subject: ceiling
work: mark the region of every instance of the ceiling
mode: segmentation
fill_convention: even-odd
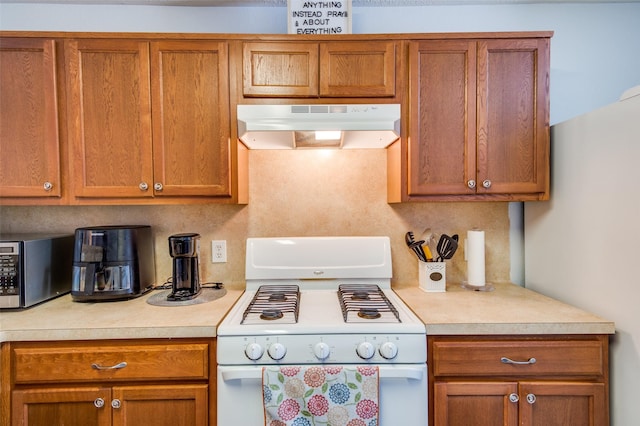
[[[0,0],[0,3],[47,3],[100,5],[101,4],[142,5],[192,6],[247,7],[262,7],[266,6],[283,7],[287,5],[287,0]],[[357,7],[365,6],[372,7],[417,6],[440,5],[478,5],[501,4],[523,4],[546,3],[629,3],[640,2],[640,0],[352,0],[352,6]]]

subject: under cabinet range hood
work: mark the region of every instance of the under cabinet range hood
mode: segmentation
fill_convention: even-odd
[[[249,149],[337,148],[352,149],[385,148],[400,136],[400,104],[337,104],[335,105],[237,105],[238,137]]]

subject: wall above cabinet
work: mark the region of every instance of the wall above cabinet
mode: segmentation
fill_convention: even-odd
[[[70,4],[94,4],[143,5],[166,6],[199,6],[222,7],[287,7],[287,0],[6,0],[5,3],[47,3]],[[444,5],[464,5],[521,4],[525,3],[534,4],[554,3],[558,0],[352,0],[352,6],[357,7],[388,7]],[[564,3],[619,3],[621,0],[564,0]],[[640,2],[640,0],[626,0],[626,2]]]

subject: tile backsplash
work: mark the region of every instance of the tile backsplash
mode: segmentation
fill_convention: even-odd
[[[0,232],[73,232],[77,227],[102,225],[147,224],[152,226],[155,237],[157,281],[162,283],[171,276],[171,259],[168,253],[168,237],[175,233],[194,232],[201,234],[201,281],[220,281],[232,287],[243,287],[245,259],[245,242],[247,237],[355,235],[385,235],[391,237],[393,265],[393,286],[417,286],[418,270],[415,255],[405,246],[404,235],[410,229],[418,236],[428,227],[435,233],[459,234],[462,242],[468,229],[476,227],[485,230],[486,252],[486,273],[488,282],[510,281],[508,202],[426,203],[387,204],[386,199],[386,152],[382,150],[360,150],[249,151],[249,204],[244,206],[215,204],[205,205],[129,206],[57,206],[35,207],[0,206]],[[450,285],[466,279],[466,265],[462,246],[452,260],[448,261],[447,280]],[[211,240],[227,240],[227,263],[211,264]]]

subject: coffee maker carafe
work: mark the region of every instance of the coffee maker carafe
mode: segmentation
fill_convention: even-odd
[[[198,260],[200,244],[200,235],[196,233],[184,233],[170,236],[168,240],[169,244],[169,252],[173,260],[172,292],[167,296],[167,300],[172,301],[190,300],[198,296],[201,290],[199,275],[199,264]]]

